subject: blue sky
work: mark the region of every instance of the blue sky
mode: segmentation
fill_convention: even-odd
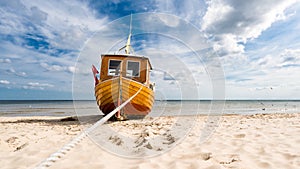
[[[212,0],[208,1],[194,0],[186,1],[173,0],[162,1],[156,0],[148,1],[92,0],[71,1],[16,0],[12,1],[0,1],[0,99],[72,99],[72,91],[83,91],[75,98],[93,99],[93,80],[90,68],[91,63],[99,66],[99,58],[100,52],[112,52],[125,42],[128,31],[128,15],[133,14],[135,20],[133,33],[137,33],[132,40],[137,53],[149,56],[156,70],[152,72],[151,79],[157,83],[157,96],[170,99],[178,99],[184,94],[186,98],[210,99],[221,90],[225,91],[224,99],[300,99],[300,2],[295,0],[250,1],[230,0]],[[218,54],[217,61],[208,57],[203,57],[198,60],[191,51],[199,51],[203,49],[199,40],[199,35],[207,37],[209,46]],[[212,74],[208,65],[217,62],[221,63],[225,81],[222,87],[214,89]],[[137,34],[146,30],[158,30],[172,35],[181,32],[177,39],[161,34]],[[102,44],[114,44],[100,49],[101,44],[91,44],[97,35]],[[78,85],[76,78],[80,75],[87,77],[86,84]],[[194,96],[191,92],[185,91],[189,86],[196,86],[199,95]],[[151,22],[143,21],[152,18],[160,18]],[[108,28],[110,32],[106,36],[98,34],[106,32]],[[151,17],[139,16],[146,12]],[[74,73],[76,84],[72,86]],[[111,28],[114,24],[121,28]],[[93,48],[93,53],[86,48]],[[177,69],[184,64],[184,68]],[[79,56],[79,63],[76,63]]]

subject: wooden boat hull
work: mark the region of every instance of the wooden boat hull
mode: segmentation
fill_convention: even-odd
[[[153,90],[146,86],[140,83],[124,77],[118,77],[101,82],[95,86],[95,95],[97,103],[100,109],[105,115],[109,113],[115,109],[118,105],[118,99],[121,95],[121,103],[127,100],[136,93],[142,88],[140,92],[120,111],[126,115],[133,115],[144,116],[148,114],[151,110],[154,102],[154,94]],[[121,79],[121,84],[120,82]]]

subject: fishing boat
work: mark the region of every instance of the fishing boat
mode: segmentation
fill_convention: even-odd
[[[143,56],[135,55],[133,50],[130,44],[131,38],[131,23],[130,26],[130,30],[126,45],[118,50],[117,54],[101,54],[101,60],[100,73],[93,64],[92,69],[94,75],[95,83],[95,95],[97,103],[101,111],[106,115],[108,114],[118,107],[123,103],[129,99],[131,100],[121,109],[113,116],[113,120],[124,120],[130,117],[142,117],[146,115],[151,111],[154,101],[154,83],[151,83],[149,79],[150,77],[150,71],[152,68],[149,58]],[[123,54],[119,54],[122,50],[126,50]]]

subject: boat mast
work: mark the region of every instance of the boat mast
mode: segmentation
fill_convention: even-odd
[[[130,28],[128,37],[126,45],[119,49],[118,52],[119,52],[125,48],[125,54],[127,54],[134,53],[134,52],[133,48],[132,48],[130,43],[132,34],[132,15],[131,13],[130,24]]]
[[[130,18],[131,16],[130,21],[130,28],[128,37],[127,42],[125,48],[125,52],[126,54],[130,54],[130,50],[133,50],[130,44],[131,38],[132,32],[131,34],[132,30],[132,13],[131,15]]]

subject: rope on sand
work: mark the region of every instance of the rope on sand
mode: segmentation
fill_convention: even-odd
[[[126,101],[123,103],[118,107],[108,114],[98,121],[92,126],[84,131],[70,142],[62,147],[61,149],[56,152],[52,154],[46,159],[39,164],[35,169],[42,169],[50,167],[52,165],[61,158],[69,151],[73,148],[77,146],[87,135],[100,125],[104,124],[108,119],[112,117],[115,113],[122,109],[127,104],[140,92],[143,87],[141,87],[137,93],[136,93]]]

